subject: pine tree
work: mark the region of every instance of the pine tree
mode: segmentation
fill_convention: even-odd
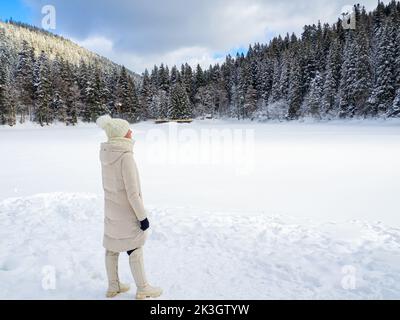
[[[105,88],[105,83],[102,78],[100,69],[96,65],[94,72],[94,85],[92,95],[89,99],[91,108],[91,122],[95,122],[98,117],[107,113],[108,115],[109,111],[107,108],[106,103],[105,97],[106,99]]]
[[[158,70],[158,75],[157,79],[158,81],[158,89],[165,90],[163,91],[169,92],[170,88],[170,78],[168,66],[164,66],[162,63],[160,67]]]
[[[63,58],[58,55],[53,62],[51,70],[52,70],[52,91],[53,95],[52,97],[52,101],[50,105],[50,117],[51,121],[56,120],[63,122],[65,122],[67,117],[66,110],[66,105],[65,101],[67,93],[66,75],[65,68],[66,70],[65,62]]]
[[[18,99],[19,103],[18,110],[21,115],[21,122],[25,122],[25,116],[28,115],[28,119],[32,121],[34,118],[33,109],[34,89],[34,66],[35,62],[34,57],[34,51],[25,40],[22,43],[22,49],[18,55],[18,63],[16,71],[16,80],[18,95]]]
[[[17,99],[18,91],[16,87],[15,82],[12,75],[12,55],[8,47],[9,43],[5,37],[4,31],[0,27],[0,124],[12,126],[16,125],[17,117]]]
[[[78,123],[79,108],[81,107],[79,86],[77,82],[74,78],[72,69],[69,63],[66,63],[64,74],[64,78],[66,86],[65,107],[66,105],[66,117],[65,121],[66,125],[74,125]]]
[[[173,86],[181,82],[181,76],[176,66],[174,65],[171,70],[170,81],[169,83]]]
[[[369,45],[367,36],[365,30],[361,28],[356,39],[356,45],[355,50],[356,58],[356,81],[353,85],[355,112],[358,116],[365,114],[365,107],[367,103],[368,98],[370,94],[372,84],[372,80],[371,67],[369,53]]]
[[[287,101],[288,101],[289,97],[290,85],[291,70],[290,69],[290,59],[286,54],[283,58],[282,64],[282,68],[279,81],[280,100],[283,99]]]
[[[272,84],[272,88],[271,95],[269,101],[270,103],[274,103],[282,99],[282,93],[280,84],[281,74],[281,68],[280,64],[278,60],[274,60],[274,67]]]
[[[190,108],[190,103],[186,91],[181,84],[176,84],[172,89],[170,99],[170,103],[169,118],[174,119],[187,119],[191,118],[192,114]]]
[[[330,118],[336,117],[338,113],[337,96],[338,91],[340,83],[340,79],[342,59],[341,58],[342,54],[340,45],[338,40],[335,40],[330,47],[326,65],[325,75],[325,79],[323,87],[323,94],[321,102],[321,112],[322,116],[326,116]]]
[[[135,122],[137,122],[144,119],[143,113],[141,109],[140,108],[138,95],[137,91],[136,86],[132,77],[128,76],[129,90],[130,98],[132,105],[131,103],[131,108],[129,111],[129,116],[130,121]]]
[[[206,85],[206,81],[204,73],[200,65],[198,64],[196,69],[195,78],[195,88],[196,90],[201,87]]]
[[[170,101],[168,94],[163,90],[159,90],[154,94],[153,95],[150,103],[149,112],[151,118],[162,119],[166,119],[168,118],[169,106],[169,99]]]
[[[389,108],[387,112],[387,116],[390,117],[399,117],[400,115],[400,89],[398,89],[396,93],[395,99],[394,100],[392,104]]]
[[[140,91],[140,109],[144,111],[143,112],[144,118],[154,118],[154,113],[149,112],[149,108],[151,103],[152,97],[154,95],[148,70],[146,69],[143,75],[142,85]]]
[[[188,95],[189,99],[192,105],[194,102],[195,90],[193,76],[193,72],[191,66],[186,63],[187,64],[182,65],[181,72],[182,77],[181,81]]]
[[[244,100],[244,106],[243,104],[244,110],[244,117],[247,118],[251,117],[253,115],[257,108],[257,92],[253,85],[250,85],[247,89]]]
[[[302,81],[301,65],[299,61],[295,60],[293,64],[291,69],[292,71],[289,84],[289,95],[288,99],[289,101],[289,108],[287,117],[289,120],[293,120],[298,119],[301,105],[303,99],[302,90],[303,86]]]
[[[9,121],[10,113],[9,109],[10,103],[10,95],[9,88],[10,90],[8,71],[6,68],[7,65],[6,60],[4,53],[0,47],[0,124],[3,125],[7,124]]]
[[[343,62],[340,90],[340,107],[339,116],[343,118],[361,114],[365,112],[365,108],[370,91],[371,83],[371,68],[368,53],[368,46],[365,34],[363,30],[360,31],[355,35],[351,29],[346,42],[344,64]]]
[[[117,87],[119,76],[118,71],[115,67],[110,74],[108,76],[106,80],[106,83],[108,94],[105,100],[106,100],[106,104],[107,108],[112,116],[116,116],[117,114],[117,105],[116,107],[117,99]]]
[[[35,81],[34,85],[35,87],[35,120],[42,126],[49,125],[51,121],[50,113],[51,95],[52,97],[51,88],[51,82],[49,78],[50,74],[50,66],[49,61],[45,53],[43,51],[37,61],[35,65]]]
[[[207,116],[205,115],[210,115],[214,118],[215,102],[215,93],[211,85],[207,86],[200,87],[197,91],[197,92],[195,96],[195,116],[199,117]]]
[[[311,81],[309,94],[305,102],[305,110],[303,111],[303,115],[307,116],[311,116],[311,117],[320,119],[321,117],[320,107],[323,94],[323,79],[320,73],[321,72],[317,72],[315,78]]]
[[[370,98],[368,104],[369,109],[366,113],[376,116],[376,115],[381,116],[386,114],[394,99],[395,95],[395,51],[394,53],[395,45],[393,41],[393,34],[395,34],[395,30],[389,22],[378,31],[379,40],[378,38],[378,46],[376,54],[376,71],[374,87]]]
[[[128,81],[128,77],[127,72],[125,67],[124,66],[121,70],[118,81],[117,86],[117,90],[116,97],[117,95],[116,112],[117,116],[126,118],[124,117],[124,113],[128,112],[128,110],[130,110],[132,102],[131,101],[129,91],[130,90]]]
[[[235,82],[235,104],[234,115],[239,119],[237,120],[244,119],[245,115],[244,105],[245,101],[245,94],[247,89],[247,85],[246,70],[244,66],[242,66],[236,71],[238,72],[236,81]]]
[[[62,122],[65,122],[66,118],[66,109],[65,102],[58,91],[56,91],[53,95],[52,100],[50,104],[49,117],[49,121],[53,122],[56,119]]]

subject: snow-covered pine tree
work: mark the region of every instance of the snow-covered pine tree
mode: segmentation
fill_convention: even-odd
[[[128,112],[130,116],[129,120],[132,122],[137,122],[141,120],[145,119],[144,113],[142,109],[140,107],[139,101],[138,94],[135,83],[132,77],[128,75],[128,82],[129,92],[131,103],[131,108]]]
[[[83,87],[83,96],[84,108],[80,113],[81,117],[84,122],[90,122],[92,118],[92,111],[95,107],[96,102],[97,104],[98,97],[96,96],[97,92],[95,90],[95,83],[93,66],[92,65],[88,65],[85,74],[85,78],[86,80]],[[85,65],[82,65],[83,68],[85,68]]]
[[[154,118],[154,113],[150,111],[150,106],[153,94],[153,90],[151,82],[149,73],[147,69],[146,68],[143,77],[142,84],[140,89],[140,93],[139,100],[140,109],[143,110],[143,114],[144,118]]]
[[[250,74],[250,85],[255,92],[256,98],[256,104],[255,108],[257,107],[257,103],[262,97],[264,88],[263,85],[263,76],[261,62],[258,61],[258,59],[257,54],[250,62],[249,68]],[[248,92],[248,87],[247,90]]]
[[[371,68],[368,47],[369,49],[366,32],[363,28],[359,28],[356,33],[354,30],[348,30],[345,48],[344,49],[345,54],[342,69],[340,89],[340,104],[339,117],[344,118],[351,117],[364,114],[367,101],[370,93],[371,83]]]
[[[234,84],[233,80],[234,68],[234,63],[233,58],[229,54],[224,61],[226,62],[221,65],[222,79],[225,93],[227,100],[227,106],[224,111],[224,116],[230,116],[231,112],[232,100],[232,88]]]
[[[161,64],[160,68],[158,70],[158,89],[165,90],[163,91],[169,92],[170,88],[170,77],[169,70],[168,66],[164,66],[164,64]]]
[[[399,117],[400,115],[400,89],[398,89],[396,93],[395,98],[392,104],[389,108],[387,112],[387,117]]]
[[[388,22],[377,31],[378,38],[377,42],[376,59],[375,63],[376,67],[375,72],[375,81],[371,95],[368,101],[368,108],[365,113],[374,116],[382,116],[386,115],[395,97],[395,60],[395,44],[393,40],[395,40],[394,34],[396,30],[393,26],[393,24]]]
[[[273,78],[274,72],[274,66],[273,61],[268,55],[265,59],[260,62],[259,70],[260,70],[261,83],[259,88],[257,88],[257,90],[261,96],[261,104],[260,102],[258,106],[267,105],[272,91]]]
[[[50,117],[51,121],[57,120],[65,123],[67,115],[66,110],[67,107],[65,101],[67,93],[67,86],[65,82],[65,76],[66,78],[65,69],[65,61],[61,56],[57,55],[52,64],[51,72],[52,84],[52,101],[50,105]]]
[[[291,70],[291,74],[289,84],[289,94],[288,98],[289,104],[289,108],[287,118],[290,120],[294,120],[299,118],[299,114],[301,105],[303,100],[303,87],[302,68],[301,63],[299,59],[295,59],[292,63]]]
[[[107,90],[108,94],[105,98],[105,103],[109,111],[111,116],[115,116],[117,113],[116,107],[117,93],[117,85],[119,77],[118,71],[115,67],[112,72],[108,74],[106,80],[105,78],[105,83]]]
[[[321,118],[321,113],[320,109],[323,92],[323,78],[320,72],[318,70],[315,77],[311,82],[310,86],[310,90],[304,102],[303,113],[302,115],[307,117],[308,116],[319,119]]]
[[[391,20],[394,25],[393,29],[398,31],[391,35],[394,40],[394,46],[393,50],[394,60],[394,79],[395,95],[394,99],[392,103],[389,107],[387,113],[387,117],[400,117],[400,32],[396,28],[400,23],[400,5],[399,3],[393,8],[394,12]]]
[[[166,119],[168,118],[169,106],[169,102],[170,100],[168,94],[163,90],[159,90],[154,94],[153,95],[150,104],[150,114],[151,114],[153,118],[160,119]]]
[[[50,124],[51,120],[50,110],[50,106],[52,99],[50,72],[50,63],[45,53],[43,51],[39,57],[35,64],[34,75],[35,80],[34,84],[35,90],[34,96],[35,110],[35,120],[42,126]]]
[[[116,94],[117,97],[116,102],[116,115],[125,119],[131,117],[130,111],[132,108],[132,101],[131,97],[129,84],[127,71],[124,66],[121,70],[118,80]]]
[[[342,60],[342,53],[341,46],[338,40],[334,40],[331,45],[328,56],[326,64],[325,76],[323,88],[323,93],[321,101],[321,113],[322,117],[326,117],[329,119],[335,118],[338,114],[337,95],[339,87],[340,81],[341,68]]]
[[[339,110],[338,117],[343,118],[354,115],[354,111],[355,107],[353,99],[353,87],[355,82],[357,81],[355,69],[356,69],[355,62],[356,64],[355,48],[354,31],[350,29],[346,35],[346,40],[344,50],[344,56],[342,68],[341,73],[341,77],[339,97],[340,97],[339,104]]]
[[[269,99],[269,103],[274,103],[278,101],[282,98],[282,96],[280,88],[281,68],[280,63],[277,58],[273,63],[273,68],[272,87],[271,94]]]
[[[369,44],[368,40],[367,31],[363,28],[359,28],[358,31],[355,44],[356,66],[356,82],[352,84],[353,88],[355,110],[354,111],[356,116],[361,116],[365,114],[365,107],[367,103],[368,99],[370,95],[372,84],[372,76],[371,72],[372,70],[369,53]]]
[[[176,66],[177,65],[174,65],[171,70],[170,79],[170,85],[172,85],[172,86],[178,83],[181,83],[181,76],[180,72]]]
[[[65,122],[66,118],[66,105],[59,91],[58,90],[54,92],[53,91],[52,98],[50,105],[49,116],[49,121],[52,122],[55,120]]]
[[[206,84],[206,79],[204,75],[204,73],[200,65],[198,63],[197,65],[195,75],[194,83],[195,85],[195,90],[199,90],[198,89]]]
[[[181,84],[177,83],[174,87],[173,85],[170,98],[170,108],[168,113],[168,117],[172,119],[189,119],[192,117],[192,113],[190,109],[190,104],[188,96],[186,91]]]
[[[28,120],[33,121],[34,119],[33,109],[34,89],[34,67],[35,61],[33,48],[29,45],[27,41],[22,41],[22,48],[18,55],[18,59],[16,71],[16,81],[18,96],[18,112],[21,116],[21,122],[25,122],[25,116],[28,115]]]
[[[221,69],[217,82],[214,86],[213,94],[214,98],[215,108],[214,106],[214,111],[212,115],[214,117],[218,115],[215,113],[218,113],[220,117],[221,117],[227,114],[229,109],[228,94],[226,90],[226,84]]]
[[[279,92],[279,94],[277,95],[279,99],[275,99],[275,101],[283,100],[288,101],[289,99],[290,86],[291,68],[290,63],[291,65],[291,59],[289,55],[289,52],[286,52],[282,57],[281,67],[281,71],[280,75],[278,88]]]
[[[0,124],[3,125],[7,124],[10,116],[9,108],[10,102],[10,94],[9,90],[10,88],[9,77],[7,68],[6,57],[0,43]]]
[[[79,99],[80,97],[80,92],[79,87],[77,82],[74,78],[72,67],[70,63],[66,62],[63,72],[63,78],[65,82],[65,99],[66,113],[66,117],[65,121],[66,125],[73,125],[77,124],[78,120],[79,111],[81,103]]]
[[[257,100],[258,102],[257,96],[257,92],[255,88],[250,83],[250,85],[247,89],[244,99],[243,110],[244,108],[244,118],[254,117],[253,116],[253,115],[257,108]]]
[[[101,75],[100,70],[97,65],[89,65],[88,70],[88,76],[86,84],[85,93],[85,111],[83,115],[83,121],[94,122],[100,116],[104,114],[109,112],[105,103],[104,96],[104,83]]]
[[[247,79],[246,70],[245,66],[242,65],[237,71],[238,74],[236,79],[235,86],[235,96],[236,100],[234,102],[234,115],[239,119],[237,120],[244,119],[244,107],[245,95],[247,88],[247,83],[248,83]]]
[[[214,93],[212,90],[211,85],[207,86],[204,86],[199,88],[195,96],[195,114],[193,114],[197,117],[206,116],[204,115],[210,114],[214,116],[215,101],[214,100]]]
[[[191,67],[188,63],[184,63],[186,64],[182,64],[181,71],[181,75],[182,77],[181,82],[187,93],[190,101],[192,105],[194,102],[195,90],[193,76],[193,71]]]
[[[316,57],[316,47],[317,43],[316,38],[316,25],[306,26],[304,31],[302,35],[303,45],[301,52],[302,57],[300,58],[303,60],[302,65],[302,73],[303,83],[302,81],[303,92],[308,92],[311,82],[314,78],[316,73],[317,67],[316,62],[317,64]]]

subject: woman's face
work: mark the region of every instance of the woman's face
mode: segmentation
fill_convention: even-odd
[[[125,138],[132,139],[132,132],[130,129],[127,134],[126,133]]]

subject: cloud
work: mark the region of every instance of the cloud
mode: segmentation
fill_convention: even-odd
[[[155,65],[159,65],[162,63],[169,66],[178,65],[178,66],[182,63],[187,63],[192,66],[199,64],[206,69],[210,65],[217,63],[220,63],[225,60],[225,56],[220,55],[218,56],[213,55],[208,48],[198,47],[185,47],[178,49],[169,51],[161,54],[156,52],[143,55],[133,52],[115,50],[112,41],[108,39],[100,37],[92,37],[82,41],[72,38],[71,40],[83,47],[107,57],[111,60],[127,66],[132,70],[140,74],[147,68],[149,71]]]
[[[299,1],[285,0],[281,1],[263,0],[111,0],[53,0],[57,15],[57,28],[55,32],[74,39],[80,44],[119,63],[125,64],[134,71],[141,73],[144,69],[163,62],[169,65],[187,62],[192,64],[201,63],[203,67],[220,60],[220,52],[229,52],[233,48],[246,47],[253,42],[267,42],[271,36],[293,32],[300,33],[303,25],[321,22],[334,22],[339,16],[342,7],[350,3],[346,0],[319,0]],[[42,6],[48,4],[48,0],[25,0],[35,14],[34,21],[40,25]],[[376,0],[365,0],[364,3],[369,10],[376,6]]]

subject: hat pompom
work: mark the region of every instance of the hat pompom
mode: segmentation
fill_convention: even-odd
[[[100,128],[105,129],[107,125],[109,125],[111,123],[112,119],[109,115],[102,115],[104,116],[100,116],[96,121],[96,123]]]

